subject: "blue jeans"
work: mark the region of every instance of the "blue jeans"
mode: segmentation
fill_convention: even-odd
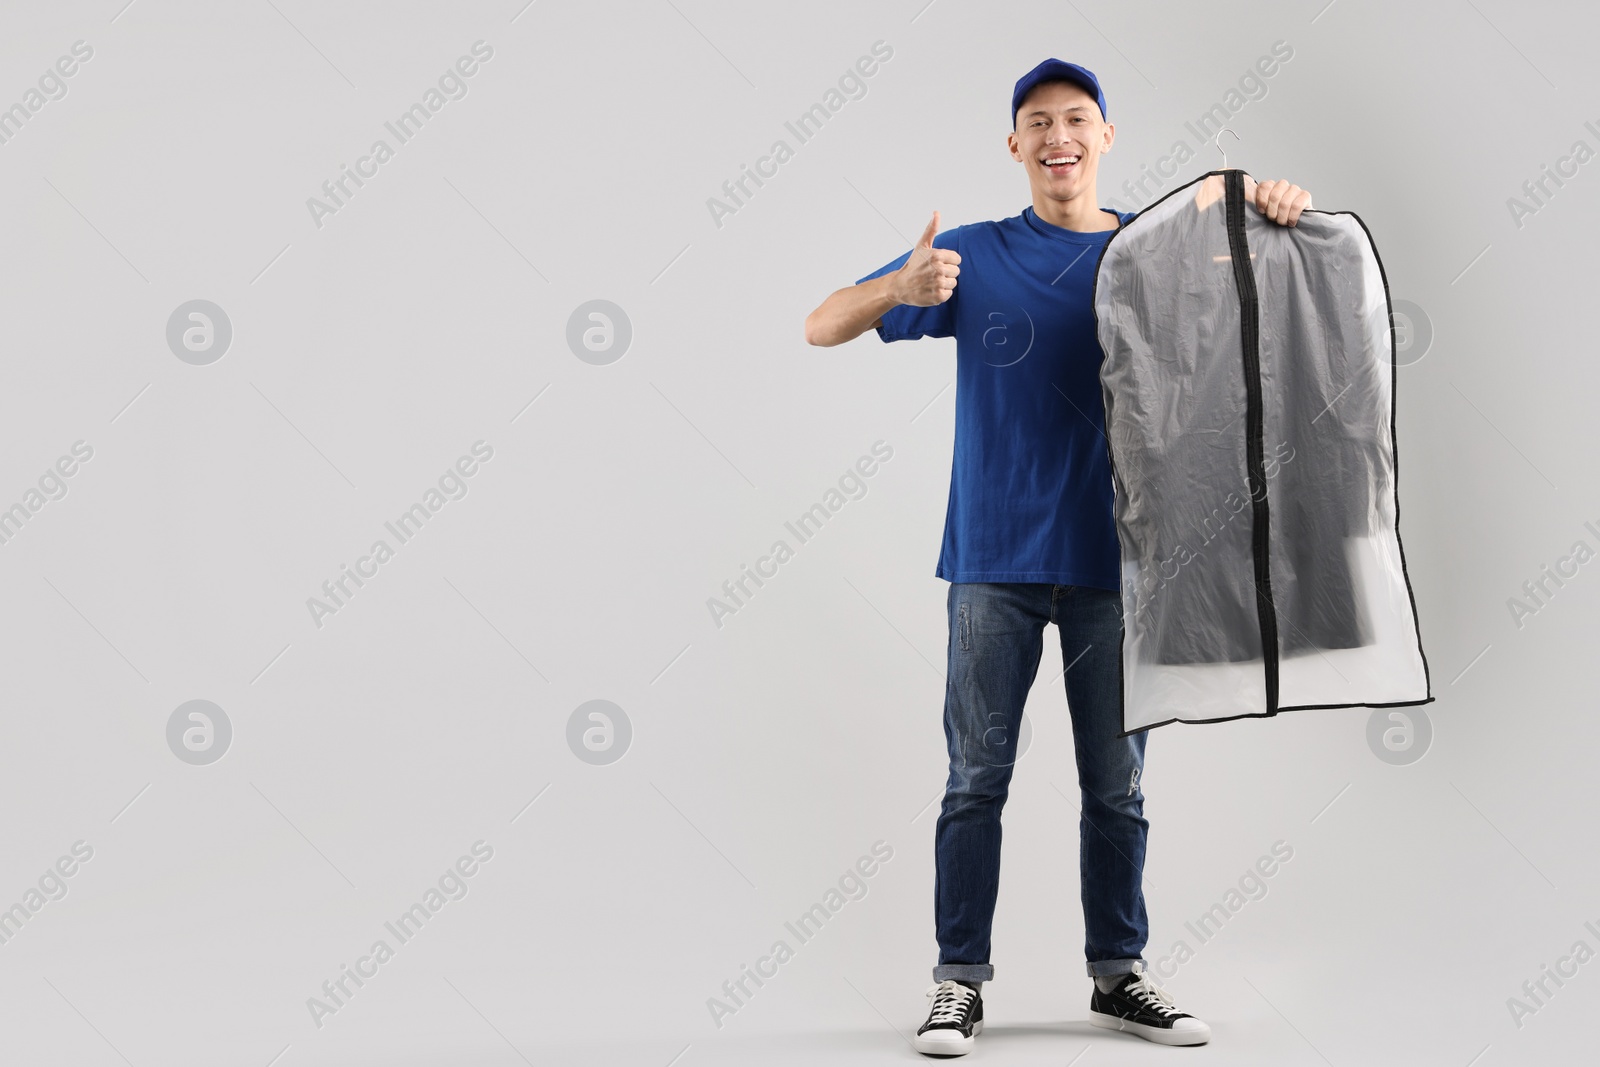
[[[1129,974],[1146,944],[1149,927],[1141,883],[1148,827],[1140,784],[1147,731],[1120,738],[1122,602],[1118,590],[1036,583],[951,583],[948,596],[949,642],[944,722],[950,771],[936,830],[935,910],[939,957],[933,980],[990,981],[990,938],[999,880],[1002,810],[1008,795],[1024,703],[1041,662],[1043,628],[1053,621],[1059,628],[1081,798],[1079,849],[1088,975]]]

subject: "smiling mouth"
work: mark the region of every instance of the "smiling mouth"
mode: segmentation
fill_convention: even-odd
[[[1074,170],[1081,160],[1081,154],[1062,153],[1045,157],[1040,161],[1046,168],[1054,173],[1063,174]]]

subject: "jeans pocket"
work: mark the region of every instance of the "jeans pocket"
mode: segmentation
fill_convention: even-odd
[[[968,603],[961,603],[958,607],[958,635],[959,647],[963,652],[971,650],[971,635],[969,609]]]

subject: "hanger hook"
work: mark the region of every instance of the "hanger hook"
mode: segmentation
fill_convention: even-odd
[[[1229,127],[1222,127],[1212,142],[1222,155],[1222,169],[1227,169],[1226,156],[1226,152],[1220,144],[1220,138],[1223,133],[1228,133],[1233,135],[1237,141],[1242,140],[1238,134]]]

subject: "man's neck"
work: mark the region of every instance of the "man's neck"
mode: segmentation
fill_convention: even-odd
[[[1066,229],[1081,232],[1097,232],[1115,228],[1119,225],[1117,216],[1101,210],[1097,205],[1096,190],[1092,187],[1073,199],[1064,201],[1036,195],[1033,204],[1036,217],[1047,223]]]

